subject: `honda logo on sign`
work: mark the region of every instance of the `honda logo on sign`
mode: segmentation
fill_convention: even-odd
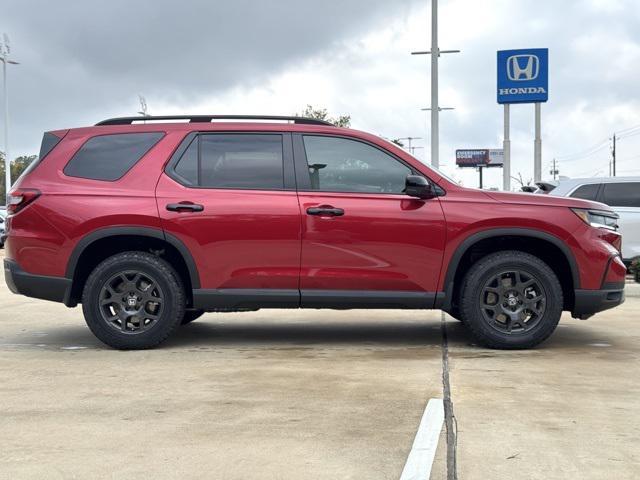
[[[502,50],[497,52],[497,103],[519,103],[546,102],[548,98],[548,49],[537,48],[532,49]]]
[[[509,57],[508,56],[506,69],[509,80],[514,81],[530,81],[535,79],[538,77],[539,69],[539,58],[535,55],[513,55]]]

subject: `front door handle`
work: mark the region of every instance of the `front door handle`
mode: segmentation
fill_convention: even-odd
[[[311,207],[306,210],[308,215],[331,216],[340,216],[344,215],[344,210],[340,208],[335,208],[331,206],[321,206],[319,207]]]
[[[179,203],[171,203],[166,205],[166,209],[169,211],[182,212],[192,211],[190,212],[200,212],[204,210],[203,205],[191,203],[192,202],[181,202]]]

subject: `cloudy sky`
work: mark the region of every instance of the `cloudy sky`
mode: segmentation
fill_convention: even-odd
[[[334,114],[351,114],[353,127],[392,138],[418,136],[416,156],[426,162],[429,150],[427,113],[419,110],[429,104],[429,57],[409,55],[411,51],[428,49],[430,36],[429,4],[428,0],[209,0],[67,1],[1,0],[0,31],[10,35],[13,58],[22,63],[9,69],[12,156],[37,152],[42,131],[92,124],[107,117],[137,114],[139,93],[146,97],[150,114],[209,113],[258,114],[294,114],[309,104],[327,108]],[[609,136],[618,131],[618,174],[640,175],[640,0],[440,0],[440,48],[459,49],[463,52],[440,57],[440,104],[456,108],[441,114],[441,160],[443,170],[473,187],[478,182],[475,171],[455,169],[454,149],[502,147],[502,107],[495,102],[496,51],[500,49],[546,47],[550,49],[550,99],[543,107],[543,176],[547,176],[551,160],[557,157],[561,174],[574,177],[609,174]],[[531,179],[533,168],[533,105],[521,105],[512,107],[512,172]],[[495,169],[487,175],[489,185],[501,185],[501,170]]]

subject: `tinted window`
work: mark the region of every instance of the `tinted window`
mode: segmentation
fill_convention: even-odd
[[[120,178],[139,161],[142,156],[161,139],[164,133],[155,132],[151,133],[140,133],[105,135],[93,137],[86,142],[68,163],[64,169],[64,173],[69,176],[100,180],[112,181]]]
[[[282,136],[274,134],[208,134],[200,136],[200,171],[199,186],[214,188],[263,189],[283,189],[284,185],[283,172],[283,157]]]
[[[393,193],[402,193],[405,187],[405,182],[407,175],[411,174],[411,169],[377,148],[358,141],[333,137],[311,136],[304,136],[304,143],[311,181],[312,190],[340,192]]]
[[[570,196],[576,198],[595,201],[597,196],[600,185],[598,184],[590,184],[588,185],[583,185],[577,188]]]
[[[61,140],[62,139],[49,132],[44,133],[39,154],[37,158],[30,163],[23,171],[18,179],[25,177],[38,166],[41,161],[46,157]]]
[[[635,207],[640,208],[640,182],[628,182],[626,183],[616,183],[604,184],[603,195],[603,202],[608,205],[612,206],[627,207]]]
[[[48,133],[44,133],[39,154],[39,158],[40,160],[44,159],[55,146],[59,143],[61,139],[55,135],[51,133],[47,132]]]
[[[189,185],[198,185],[198,139],[194,138],[183,154],[175,168],[175,173],[181,177],[182,183]]]

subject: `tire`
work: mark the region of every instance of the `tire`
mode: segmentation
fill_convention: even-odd
[[[181,279],[168,262],[154,255],[142,252],[131,251],[114,255],[101,262],[90,274],[84,286],[82,297],[82,307],[86,323],[97,338],[111,347],[122,350],[133,349],[147,349],[155,347],[165,340],[179,325],[185,314],[185,294]]]
[[[190,323],[199,318],[205,313],[204,310],[186,310],[181,322],[181,325],[185,325]]]
[[[490,348],[501,349],[524,349],[534,347],[548,338],[554,331],[561,317],[563,306],[562,288],[556,275],[546,263],[531,254],[519,251],[502,251],[487,256],[478,261],[467,273],[462,284],[460,302],[460,311],[462,320],[478,343]]]

